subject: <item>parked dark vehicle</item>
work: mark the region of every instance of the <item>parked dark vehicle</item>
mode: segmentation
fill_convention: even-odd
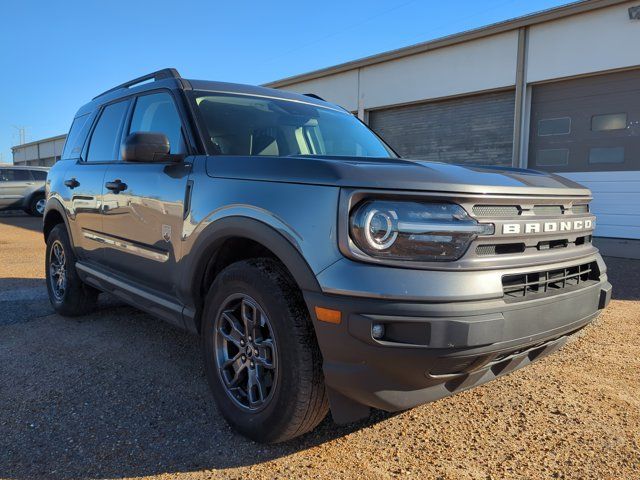
[[[220,411],[231,425],[248,437],[263,442],[285,441],[313,429],[331,411],[335,421],[345,423],[367,417],[371,407],[396,412],[479,385],[557,351],[571,334],[588,325],[609,302],[611,290],[602,258],[591,242],[595,223],[589,190],[559,176],[514,168],[468,167],[403,159],[349,112],[316,97],[257,87],[182,79],[174,69],[166,69],[128,82],[100,95],[77,111],[61,159],[50,171],[44,227],[48,292],[56,311],[65,315],[87,314],[94,308],[99,292],[109,292],[142,309],[201,336],[207,377]]]
[[[48,169],[44,167],[29,167],[9,165],[0,165],[0,210],[22,210],[31,215],[38,216],[42,216],[45,208],[45,185]]]

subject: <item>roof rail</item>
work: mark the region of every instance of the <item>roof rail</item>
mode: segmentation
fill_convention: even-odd
[[[165,68],[134,79],[116,86],[100,94],[93,98],[94,100],[98,98],[111,92],[125,88],[129,88],[133,86],[137,85],[150,80],[157,81],[162,80],[168,78],[181,78],[179,72],[174,68]]]
[[[327,101],[325,99],[321,97],[316,94],[312,93],[306,93],[302,95],[323,101]]]

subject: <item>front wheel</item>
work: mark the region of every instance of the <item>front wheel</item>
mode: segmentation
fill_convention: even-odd
[[[56,312],[66,316],[75,316],[89,313],[95,308],[99,292],[91,286],[84,284],[78,275],[75,267],[76,259],[64,224],[58,224],[51,231],[47,239],[46,250],[46,283],[50,301]]]
[[[322,372],[322,361],[310,318],[301,295],[287,273],[279,263],[269,258],[236,262],[218,274],[207,296],[203,316],[203,347],[207,377],[217,404],[223,416],[236,430],[255,441],[272,443],[285,441],[312,430],[328,413],[328,404]]]

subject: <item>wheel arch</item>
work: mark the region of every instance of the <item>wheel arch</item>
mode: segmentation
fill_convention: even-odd
[[[60,201],[54,198],[50,198],[46,205],[43,217],[43,231],[44,241],[46,242],[51,231],[57,224],[64,223],[73,248],[74,245],[65,210]]]
[[[179,293],[185,300],[184,304],[192,306],[192,313],[188,315],[189,306],[185,310],[185,325],[191,330],[200,332],[200,315],[208,286],[215,276],[210,276],[212,265],[219,260],[218,255],[226,242],[233,241],[243,242],[247,245],[259,246],[263,248],[261,255],[238,256],[241,258],[252,258],[256,256],[270,256],[281,262],[301,291],[320,292],[320,287],[315,275],[299,248],[275,228],[259,220],[249,217],[231,216],[216,220],[199,233],[196,242],[183,259],[184,267],[179,289]]]

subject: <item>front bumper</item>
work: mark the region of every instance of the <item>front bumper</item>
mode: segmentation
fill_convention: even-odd
[[[570,335],[591,322],[608,303],[611,296],[611,286],[605,274],[606,268],[597,254],[592,260],[597,261],[601,272],[598,280],[582,288],[553,296],[513,303],[505,302],[501,295],[486,299],[486,284],[478,299],[459,299],[465,285],[449,287],[449,302],[442,286],[452,284],[446,278],[449,272],[438,272],[442,280],[430,290],[427,285],[421,285],[425,292],[438,291],[438,301],[415,299],[415,285],[410,298],[366,298],[356,292],[356,296],[306,292],[305,298],[312,314],[319,344],[323,355],[325,381],[329,390],[334,418],[348,422],[364,415],[362,409],[344,408],[343,414],[335,411],[334,406],[358,405],[392,411],[402,410],[471,388],[522,367],[559,349]],[[342,311],[342,322],[338,325],[318,321],[313,311],[316,306]],[[384,324],[385,336],[381,339],[373,339],[372,324]],[[499,278],[506,272],[492,272]]]

